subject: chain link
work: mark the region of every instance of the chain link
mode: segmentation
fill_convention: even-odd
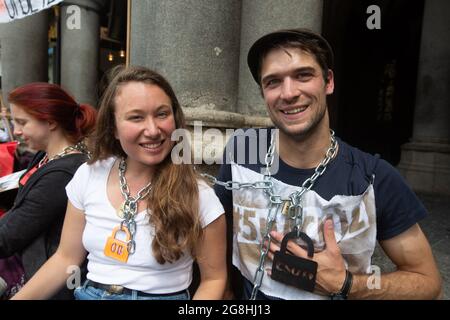
[[[70,145],[64,148],[62,151],[51,158],[48,158],[47,153],[40,161],[38,165],[38,169],[39,168],[48,163],[52,161],[63,157],[71,152],[76,151],[80,152],[87,155],[90,160],[91,154],[87,148],[87,147],[82,141],[74,145]]]
[[[264,275],[265,274],[264,269],[266,257],[270,249],[271,239],[270,232],[272,229],[282,202],[280,203],[272,203],[272,204],[268,214],[265,232],[260,244],[260,257],[258,267],[255,273],[253,281],[253,287],[251,295],[250,300],[255,300],[257,293],[261,287]],[[264,244],[267,243],[267,245]]]
[[[257,293],[261,286],[263,281],[265,260],[269,250],[271,241],[270,233],[281,206],[285,202],[289,202],[290,204],[287,216],[295,222],[293,230],[300,232],[303,216],[303,208],[301,204],[303,195],[313,187],[316,181],[326,170],[329,163],[336,155],[338,146],[334,131],[330,129],[331,141],[330,146],[327,151],[324,158],[316,168],[312,176],[303,182],[300,190],[292,193],[286,199],[274,193],[273,188],[273,183],[270,170],[273,163],[276,144],[274,143],[275,139],[275,131],[272,131],[271,138],[271,142],[268,151],[265,156],[266,171],[264,175],[264,180],[251,183],[242,183],[235,181],[231,181],[223,182],[212,176],[205,173],[200,175],[210,180],[214,184],[222,186],[227,190],[254,189],[262,189],[268,196],[270,203],[270,207],[267,218],[266,227],[260,246],[260,257],[258,267],[254,275],[252,292],[250,300],[255,300]],[[267,246],[263,245],[267,242]]]
[[[259,181],[252,183],[242,183],[235,181],[229,181],[223,182],[218,180],[214,176],[204,173],[200,175],[211,181],[212,184],[215,184],[223,187],[227,190],[253,189],[270,189],[274,186],[272,181]]]
[[[119,165],[119,177],[120,189],[125,201],[123,205],[124,218],[120,226],[122,230],[124,224],[129,231],[131,239],[127,243],[127,247],[129,254],[133,254],[135,251],[136,244],[134,239],[136,231],[136,223],[134,219],[137,212],[138,206],[138,202],[148,196],[151,190],[151,181],[141,189],[137,193],[136,197],[132,197],[125,177],[126,166],[126,162],[124,158],[121,158]]]

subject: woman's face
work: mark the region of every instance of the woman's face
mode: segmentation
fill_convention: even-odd
[[[132,162],[139,165],[152,166],[156,165],[162,162],[171,151],[173,146],[171,139],[171,134],[176,128],[174,115],[171,101],[169,97],[162,89],[155,85],[138,82],[129,82],[120,87],[115,98],[115,119],[116,125],[115,136],[120,142],[122,148],[128,157],[127,162],[129,166]]]
[[[50,127],[50,123],[47,121],[38,119],[27,112],[19,105],[11,104],[11,115],[13,120],[14,128],[14,135],[21,138],[28,146],[30,148],[37,151],[40,150],[46,151],[48,146],[49,137],[51,133]]]

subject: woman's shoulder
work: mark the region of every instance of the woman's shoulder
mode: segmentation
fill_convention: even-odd
[[[87,163],[82,164],[78,170],[79,171],[85,172],[91,174],[101,174],[105,172],[109,172],[114,163],[116,159],[116,157],[110,157],[105,159],[94,161],[96,162],[91,163],[85,162]]]
[[[73,154],[69,154],[65,156],[55,160],[48,163],[48,167],[51,168],[51,167],[58,168],[77,168],[88,160],[88,156],[85,154],[79,153],[75,153]]]
[[[31,159],[28,164],[28,168],[31,168],[35,166],[43,159],[46,154],[44,151],[37,151],[31,158]]]
[[[98,169],[108,167],[108,168],[112,166],[117,159],[117,157],[113,156],[109,157],[104,159],[98,160],[92,163],[86,163],[86,165],[93,169]]]
[[[37,173],[32,175],[37,179],[44,176],[58,177],[62,175],[72,175],[78,170],[81,165],[87,161],[87,156],[84,154],[70,154],[65,156],[48,162],[38,169]],[[35,156],[28,167],[29,172],[33,168],[38,167],[43,158],[44,160],[45,153],[38,152]]]
[[[213,188],[209,185],[202,178],[197,180],[199,192],[199,210],[200,218],[202,222],[202,226],[205,227],[224,213],[223,207],[220,201],[216,195]]]
[[[69,185],[75,185],[79,186],[81,184],[83,185],[88,184],[92,184],[97,185],[97,183],[101,183],[108,175],[113,164],[114,164],[115,158],[108,158],[103,160],[99,160],[92,163],[85,162],[78,168],[73,177]]]
[[[201,202],[204,201],[210,202],[219,201],[215,192],[212,186],[209,185],[205,180],[201,179],[197,179],[199,195],[199,199]]]
[[[197,182],[199,192],[206,192],[214,189],[203,179],[198,177]]]

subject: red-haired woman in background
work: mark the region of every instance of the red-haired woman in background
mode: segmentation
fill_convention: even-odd
[[[0,220],[0,258],[6,258],[16,255],[20,256],[25,273],[25,280],[31,278],[34,274],[56,250],[59,243],[67,204],[67,199],[65,187],[79,166],[87,160],[87,151],[83,141],[86,136],[91,133],[95,125],[96,115],[96,110],[89,105],[79,104],[64,90],[57,85],[45,83],[32,83],[17,88],[10,93],[8,99],[10,103],[11,113],[14,124],[14,135],[21,138],[30,148],[38,151],[20,180],[18,193],[13,206]],[[66,288],[54,295],[54,299],[71,299],[74,295]],[[14,288],[10,288],[10,295],[14,294]]]

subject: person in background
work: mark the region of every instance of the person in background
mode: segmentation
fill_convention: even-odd
[[[0,143],[10,141],[10,137],[11,138],[9,135],[7,126],[9,126],[9,120],[7,117],[7,112],[6,107],[3,106],[3,102],[1,100],[0,104],[1,105],[0,116]],[[0,98],[1,99],[1,95]]]
[[[13,299],[45,299],[51,296],[63,286],[68,276],[66,272],[67,267],[80,264],[88,254],[88,274],[85,283],[75,290],[75,298],[82,300],[149,300],[158,299],[183,300],[191,298],[188,289],[191,283],[194,258],[198,264],[201,276],[200,282],[193,299],[222,299],[226,282],[226,228],[223,208],[211,187],[201,180],[191,164],[172,162],[171,152],[175,145],[171,138],[173,132],[185,126],[183,112],[169,83],[159,74],[143,67],[119,67],[112,72],[109,84],[102,96],[94,142],[93,156],[89,163],[82,165],[66,188],[69,200],[60,246],[54,255]]]
[[[9,141],[9,136],[6,129],[4,129],[0,128],[0,144],[1,142],[5,142]]]
[[[87,104],[78,104],[70,94],[58,85],[45,83],[31,83],[14,89],[8,96],[14,127],[14,135],[21,138],[31,149],[38,151],[19,181],[19,189],[12,208],[0,219],[0,258],[3,258],[3,267],[0,271],[0,277],[7,267],[7,258],[12,263],[23,266],[24,280],[30,279],[36,272],[54,253],[59,243],[67,204],[67,198],[65,187],[81,164],[88,160],[87,151],[82,140],[91,133],[95,125],[96,110]],[[65,288],[50,295],[55,299],[71,299],[73,294]],[[9,294],[15,293],[21,284],[9,284]]]

